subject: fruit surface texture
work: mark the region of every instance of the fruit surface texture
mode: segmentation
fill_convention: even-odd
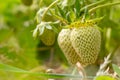
[[[79,60],[80,62],[80,58],[74,49],[72,45],[70,40],[70,36],[71,30],[69,29],[62,29],[58,36],[58,43],[64,54],[67,59],[71,64],[76,64]]]
[[[71,33],[70,38],[72,45],[75,50],[79,56],[81,60],[82,61],[79,63],[84,63],[86,65],[90,64],[95,63],[96,60],[99,52],[100,50],[101,40],[101,36],[100,32],[97,28],[93,27],[86,27],[88,26],[84,27],[74,28]]]
[[[71,29],[62,29],[58,36],[58,43],[60,47],[65,55],[67,59],[70,63],[74,64],[78,62],[80,62],[82,66],[87,66],[87,65],[95,63],[95,62],[97,59],[98,55],[100,51],[101,41],[101,34],[98,28],[90,25],[91,26],[86,25],[88,26],[82,25],[84,26],[76,27],[75,27]]]

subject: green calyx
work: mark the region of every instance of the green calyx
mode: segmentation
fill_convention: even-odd
[[[69,25],[65,26],[68,28],[73,28],[86,27],[92,26],[92,27],[99,23],[104,17],[100,17],[98,18],[87,20],[81,20],[73,22]]]

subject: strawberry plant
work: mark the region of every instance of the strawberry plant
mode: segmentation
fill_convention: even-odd
[[[119,7],[120,1],[118,0],[79,0],[23,0],[17,1],[19,0],[14,0],[16,4],[12,4],[12,1],[6,1],[9,6],[1,5],[0,10],[2,14],[2,19],[0,16],[0,30],[1,35],[0,42],[0,59],[1,63],[0,64],[0,69],[5,71],[21,73],[27,75],[20,75],[12,74],[16,77],[19,77],[19,80],[28,80],[29,78],[33,80],[49,80],[51,79],[56,80],[56,78],[60,78],[60,80],[66,80],[66,78],[70,80],[74,80],[78,78],[82,80],[120,80],[119,73],[119,66],[113,64],[119,64],[119,59],[120,41],[120,37],[119,39],[120,34],[119,29],[120,31],[119,17],[120,19],[119,12],[120,14]],[[28,75],[35,75],[38,77],[32,77]],[[29,71],[26,70],[31,68],[36,67]],[[20,67],[24,69],[22,69],[15,67]],[[4,26],[5,27],[1,27],[1,25]]]
[[[103,19],[104,18],[102,15],[100,18],[95,18],[96,15],[94,13],[95,13],[95,9],[96,10],[103,7],[115,5],[120,3],[118,2],[112,3],[108,3],[101,5],[100,4],[105,2],[103,1],[99,1],[95,3],[85,6],[85,3],[86,2],[77,0],[73,1],[68,1],[70,0],[62,1],[56,0],[49,6],[45,10],[41,15],[43,16],[37,16],[37,20],[39,20],[38,24],[39,23],[42,24],[41,22],[43,21],[46,14],[52,15],[52,16],[56,18],[57,19],[46,23],[50,23],[51,26],[56,28],[53,29],[53,30],[57,29],[58,36],[57,40],[60,47],[68,61],[69,62],[72,64],[77,66],[79,68],[84,70],[81,70],[82,74],[83,72],[83,78],[86,77],[85,72],[83,67],[85,67],[98,61],[95,60],[98,60],[98,55],[101,55],[100,51],[101,49],[101,34],[100,29],[102,32],[102,29],[101,28],[97,26]],[[58,21],[57,26],[57,28],[56,25],[54,25],[56,21]],[[91,14],[93,14],[95,15],[93,17]],[[62,28],[58,28],[58,26],[60,27]],[[41,31],[40,29],[39,32]],[[81,67],[78,66],[80,65]],[[53,7],[54,5],[54,9]],[[99,6],[96,6],[97,5]],[[97,7],[94,7],[95,6]],[[92,17],[94,18],[91,18]],[[39,19],[40,18],[42,19]]]

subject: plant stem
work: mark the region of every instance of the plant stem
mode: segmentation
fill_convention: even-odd
[[[109,53],[109,55],[107,57],[104,58],[104,62],[100,65],[100,67],[97,73],[96,73],[96,76],[102,75],[103,73],[105,73],[106,71],[108,72],[109,68],[107,68],[108,64],[111,63],[111,60],[110,61],[111,53]],[[107,69],[106,68],[107,68]],[[108,69],[108,70],[107,70]]]
[[[49,5],[45,11],[44,11],[42,19],[43,20],[48,10],[58,2],[60,0],[57,0],[55,1]]]
[[[72,72],[71,75],[75,75],[75,73],[77,69],[76,67],[75,67]],[[72,78],[69,80],[74,80]]]
[[[86,72],[85,71],[82,65],[78,62],[77,61],[76,65],[78,69],[79,73],[82,77],[82,80],[87,80]]]
[[[83,7],[83,8],[80,9],[80,11],[82,11],[87,8],[89,8],[93,6],[95,6],[104,2],[106,0],[102,0],[100,1],[95,2],[97,3],[93,3]]]
[[[84,14],[82,20],[83,24],[85,21],[85,20],[87,12],[87,6],[84,11]]]
[[[110,59],[112,59],[113,58],[116,51],[120,48],[119,44],[116,45],[116,46],[112,51]]]
[[[74,75],[77,69],[76,67],[75,67],[72,72],[72,75]]]
[[[111,6],[115,5],[120,4],[120,2],[116,2],[112,3],[109,3],[101,5],[99,5],[89,10],[89,14],[90,13],[94,11],[97,9],[109,6]]]
[[[53,62],[54,53],[54,49],[53,46],[50,50],[50,54],[49,63],[48,61],[49,66],[51,66],[55,64],[51,62]]]
[[[41,8],[41,5],[43,1],[44,0],[40,0],[39,5]]]
[[[59,20],[66,25],[68,24],[68,21],[65,19],[57,15],[52,11],[50,9],[51,14]]]

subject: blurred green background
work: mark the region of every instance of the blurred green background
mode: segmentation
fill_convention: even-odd
[[[43,44],[39,39],[34,39],[32,35],[33,34],[33,30],[35,29],[37,24],[35,18],[36,14],[39,9],[40,8],[39,3],[40,0],[4,0],[0,0],[0,62],[7,64],[24,69],[29,70],[33,70],[33,72],[45,72],[50,68],[55,68],[57,72],[62,72],[65,68],[64,63],[67,65],[67,62],[63,54],[60,49],[59,49],[57,44],[54,45],[56,49],[53,51],[57,52],[55,54],[51,53],[51,48],[53,47],[48,47]],[[40,80],[47,80],[47,78],[42,79],[41,77],[31,76],[12,73],[8,72],[0,71],[0,80]],[[51,0],[43,0],[42,5],[47,6],[53,1]],[[33,1],[32,2],[30,5],[26,5],[27,4],[23,2],[25,1],[29,3],[29,1]],[[61,65],[62,63],[60,62],[64,61],[66,62],[63,62],[63,65]],[[64,68],[64,69],[60,67],[63,66]]]
[[[25,3],[20,0],[0,0],[0,62],[4,63],[17,67],[27,70],[30,70],[34,72],[45,72],[50,68],[54,69],[53,73],[54,72],[59,73],[69,73],[71,72],[71,68],[65,58],[62,52],[59,48],[56,40],[54,46],[50,47],[45,46],[39,39],[35,39],[32,37],[32,33],[35,28],[37,24],[36,20],[35,19],[36,14],[40,7],[39,4],[40,0],[33,0],[32,4],[25,5]],[[102,55],[99,55],[99,57],[98,64],[102,62],[104,57],[105,56],[109,53],[115,49],[113,60],[114,63],[119,64],[120,50],[120,5],[118,5],[111,7],[107,7],[100,9],[97,10],[95,14],[97,18],[98,17],[105,16],[103,20],[99,23],[99,25],[102,29],[102,42],[101,51]],[[0,71],[0,80],[47,80],[49,79],[38,77],[40,76],[30,76],[22,74],[17,74],[8,72]],[[52,2],[55,0],[43,0],[41,7],[42,6],[47,6]],[[87,4],[93,3],[99,0],[85,0]],[[106,2],[110,2],[114,1],[115,2],[120,0],[106,0]],[[53,49],[54,53],[51,53]]]

